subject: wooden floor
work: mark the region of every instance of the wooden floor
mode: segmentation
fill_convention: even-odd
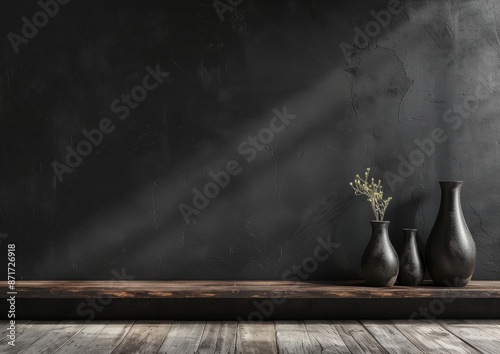
[[[109,321],[85,323],[81,322],[55,322],[23,321],[18,323],[16,344],[14,348],[7,344],[7,321],[1,322],[0,353],[59,353],[63,354],[94,353],[177,353],[181,354],[198,353],[366,353],[500,353],[500,320],[468,320],[408,321],[404,320],[382,321],[346,321],[282,321],[255,323],[221,322],[124,321]]]

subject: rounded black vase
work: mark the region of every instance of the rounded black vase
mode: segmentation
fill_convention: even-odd
[[[439,212],[436,220],[427,242],[425,251],[427,267],[431,277],[436,285],[461,287],[467,285],[471,278],[475,268],[476,256],[476,246],[465,220],[462,211],[460,196],[462,181],[440,181],[441,193],[441,200]]]
[[[425,274],[425,263],[419,251],[416,239],[417,231],[416,229],[403,229],[404,237],[404,242],[400,253],[399,260],[400,266],[399,271],[398,284],[405,286],[418,286],[422,284]]]
[[[399,262],[397,254],[390,241],[388,231],[389,221],[371,221],[372,231],[371,238],[362,256],[362,275],[367,285],[379,287],[388,287],[393,286],[397,278],[399,270]]]

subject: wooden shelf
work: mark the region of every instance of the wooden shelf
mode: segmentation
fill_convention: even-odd
[[[60,298],[91,297],[102,294],[116,298],[266,298],[275,297],[298,298],[423,298],[444,297],[479,298],[500,297],[500,281],[473,281],[466,287],[460,288],[438,287],[434,286],[429,282],[423,286],[415,287],[396,286],[387,288],[367,287],[361,282],[303,282],[281,281],[18,281],[16,285],[19,298]]]
[[[362,282],[301,282],[279,281],[18,281],[16,285],[17,297],[16,311],[19,319],[82,319],[76,310],[80,305],[80,312],[95,303],[94,313],[96,319],[226,319],[247,318],[251,315],[258,317],[255,312],[264,313],[265,319],[407,318],[417,313],[416,318],[427,318],[426,312],[422,315],[421,310],[430,309],[432,318],[500,318],[500,281],[474,281],[464,288],[438,287],[428,284],[418,287],[405,287],[377,288],[364,286]],[[2,301],[2,314],[7,315],[6,301]],[[6,282],[1,282],[3,289],[7,286]],[[4,291],[2,297],[8,297]]]

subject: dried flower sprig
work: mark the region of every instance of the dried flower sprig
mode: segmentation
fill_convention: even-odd
[[[384,215],[389,203],[392,199],[392,197],[388,197],[387,199],[383,200],[383,194],[381,182],[379,179],[377,184],[372,177],[370,181],[369,179],[370,168],[367,168],[364,179],[363,179],[357,174],[355,178],[354,182],[350,182],[350,186],[354,189],[356,195],[366,195],[371,205],[377,221],[383,221]]]

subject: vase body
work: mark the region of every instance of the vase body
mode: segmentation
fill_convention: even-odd
[[[437,218],[427,241],[425,254],[428,271],[435,284],[441,286],[455,286],[459,287],[467,285],[471,278],[475,268],[476,256],[476,246],[463,216],[460,197],[462,182],[458,181],[451,181],[449,182],[440,182],[441,192],[441,200],[440,207]]]
[[[393,286],[397,278],[399,270],[399,262],[397,254],[390,241],[388,231],[389,221],[371,221],[372,231],[371,238],[362,256],[362,275],[367,285],[371,286],[384,287]]]
[[[416,239],[417,231],[416,229],[403,229],[404,241],[402,249],[400,253],[399,260],[400,266],[399,271],[398,284],[405,286],[418,286],[422,284],[425,274],[425,263],[419,251]]]

